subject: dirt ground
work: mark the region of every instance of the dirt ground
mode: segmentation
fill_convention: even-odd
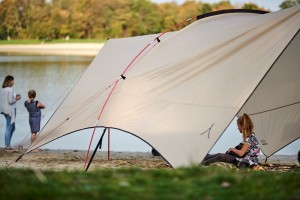
[[[43,150],[36,152],[31,152],[26,154],[17,162],[14,161],[19,158],[22,154],[18,152],[7,152],[2,149],[0,152],[0,168],[25,168],[45,170],[84,170],[85,163],[87,166],[92,155],[92,151],[86,159],[86,151],[70,150]],[[108,152],[97,152],[94,157],[89,167],[89,170],[92,170],[96,168],[106,168],[129,167],[134,167],[146,169],[153,168],[171,168],[168,163],[163,160],[160,156],[154,156],[150,153],[142,152],[110,152],[108,161]]]
[[[3,149],[0,149],[0,168],[27,168],[35,170],[51,170],[55,171],[64,170],[85,170],[84,166],[87,166],[91,157],[92,152],[91,151],[87,159],[86,157],[86,151],[72,150],[42,150],[25,154],[18,162],[14,162],[22,155],[19,151],[12,152],[8,152]],[[145,169],[160,168],[171,169],[172,167],[160,156],[154,156],[149,152],[110,152],[108,161],[108,153],[103,151],[97,151],[95,156],[89,167],[90,170],[101,168],[120,168],[133,167]],[[300,170],[296,155],[272,155],[265,163],[265,157],[261,156],[260,161],[262,170],[271,171],[281,171]]]

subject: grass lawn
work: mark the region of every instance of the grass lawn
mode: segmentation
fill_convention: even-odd
[[[220,167],[190,167],[192,168],[168,169],[157,169],[145,170],[134,168],[100,169],[86,172],[82,171],[60,171],[56,172],[52,171],[36,171],[20,169],[0,169],[0,199],[95,199],[156,199],[204,199],[208,200],[227,199],[249,199],[253,200],[264,199],[288,199],[293,200],[300,199],[300,171],[282,172],[253,171],[243,170],[225,169]]]

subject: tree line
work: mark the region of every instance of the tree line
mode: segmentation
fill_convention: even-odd
[[[191,17],[210,12],[219,10],[236,8],[228,1],[221,1],[217,3],[210,4],[199,1],[187,1],[181,5],[172,2],[166,3],[154,3],[149,0],[0,0],[0,40],[13,39],[37,39],[41,40],[50,39],[72,38],[83,39],[98,38],[102,39],[111,38],[126,37],[163,32],[178,23]],[[252,3],[246,3],[240,8],[247,9],[256,9],[265,10]],[[281,5],[288,7],[294,6],[285,2],[299,2],[300,0],[286,0]]]

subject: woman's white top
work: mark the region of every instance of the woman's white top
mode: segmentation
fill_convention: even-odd
[[[16,118],[15,107],[16,109],[16,96],[15,92],[14,92],[12,87],[7,87],[5,88],[1,88],[0,99],[0,112],[1,114],[5,114],[9,115],[12,119],[11,118],[11,123],[14,123]]]

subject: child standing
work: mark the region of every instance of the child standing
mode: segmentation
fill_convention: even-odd
[[[36,94],[35,90],[29,90],[28,92],[28,96],[29,100],[25,101],[24,104],[27,109],[27,110],[29,113],[29,121],[31,132],[31,144],[35,139],[36,137],[38,132],[40,131],[41,115],[41,109],[45,108],[45,106],[44,104],[40,102],[35,100]]]

